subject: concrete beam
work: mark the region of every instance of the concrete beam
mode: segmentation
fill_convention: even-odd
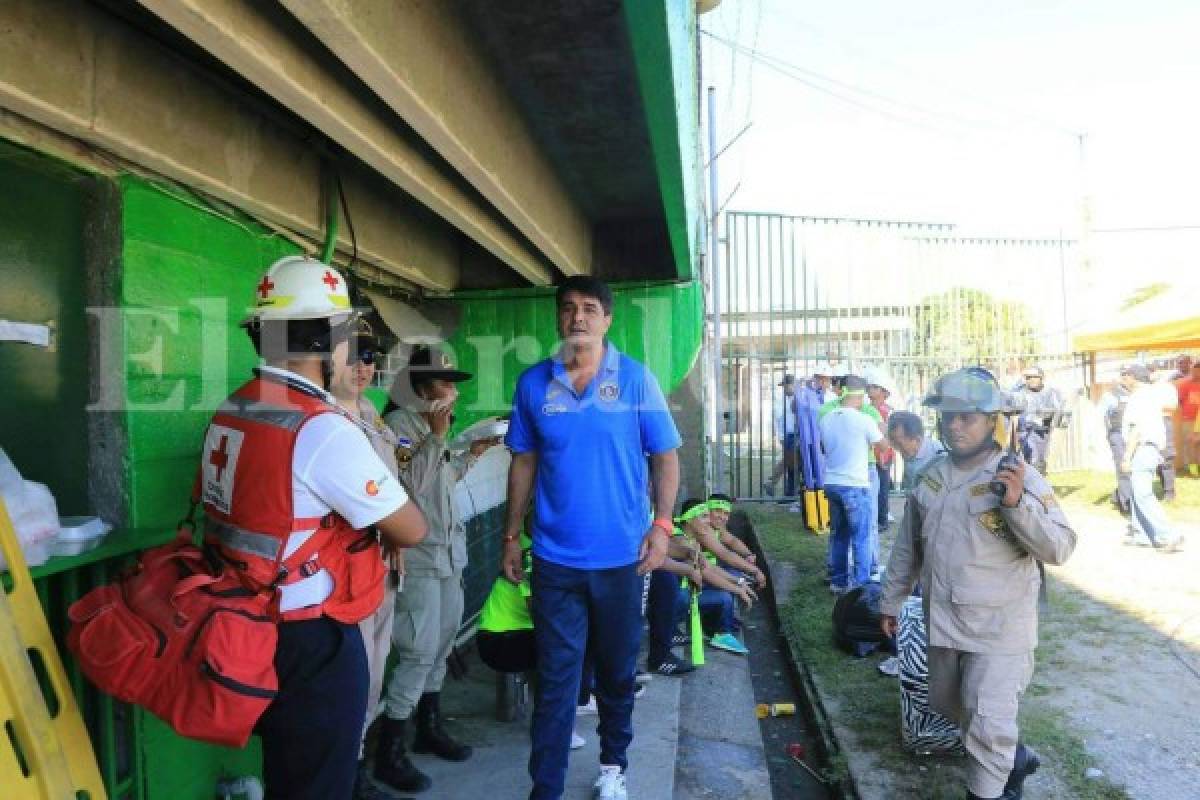
[[[623,7],[634,52],[634,58],[653,149],[664,213],[675,259],[677,276],[685,280],[695,277],[702,227],[702,208],[700,200],[700,149],[699,145],[696,40],[696,7],[692,3],[663,0],[645,0],[641,2],[624,2]]]
[[[589,223],[574,204],[519,113],[455,10],[457,4],[400,0],[281,0],[282,4],[476,188],[566,275],[590,272],[591,238]],[[530,14],[541,15],[541,9],[531,9]]]
[[[534,284],[550,283],[552,277],[539,258],[488,209],[403,135],[377,100],[357,91],[309,46],[288,32],[272,14],[274,5],[236,0],[140,0],[141,4],[375,169]]]
[[[221,87],[132,28],[87,3],[68,0],[6,0],[0,4],[0,108],[197,189],[274,224],[319,242],[323,237],[321,164],[313,147],[292,130],[254,109],[241,95]],[[447,290],[460,286],[458,235],[454,230],[389,183],[361,169],[346,168],[343,180],[355,225],[361,259],[422,287]],[[37,141],[36,129],[11,116],[2,115],[0,129],[20,141]],[[342,224],[341,249],[349,250],[348,231]]]

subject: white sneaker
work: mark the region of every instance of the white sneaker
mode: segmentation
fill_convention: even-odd
[[[586,740],[578,734],[574,732],[572,732],[570,744],[570,750],[577,750],[582,748],[586,745]]]
[[[626,782],[625,777],[619,766],[608,766],[602,765],[597,779],[594,785],[594,797],[598,800],[627,800]]]
[[[586,704],[577,706],[576,716],[594,716],[598,714],[595,697],[591,696]]]

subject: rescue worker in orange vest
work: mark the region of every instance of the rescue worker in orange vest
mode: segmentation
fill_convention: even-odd
[[[262,740],[266,797],[291,800],[348,800],[352,797],[367,696],[368,671],[363,641],[357,623],[374,612],[383,598],[384,570],[377,534],[393,546],[406,547],[419,543],[426,535],[426,520],[372,448],[357,419],[340,409],[327,390],[335,364],[347,363],[349,335],[355,322],[344,277],[311,257],[290,256],[273,263],[257,286],[255,312],[243,323],[264,365],[218,409],[207,429],[199,484],[206,517],[205,541],[227,567],[237,570],[247,588],[272,593],[279,621],[275,660],[280,690],[255,728]]]

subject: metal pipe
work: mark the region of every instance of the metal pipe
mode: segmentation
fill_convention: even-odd
[[[710,256],[712,267],[713,315],[714,323],[713,373],[716,390],[714,394],[714,412],[717,425],[714,483],[716,491],[724,491],[726,486],[724,448],[725,428],[722,410],[723,403],[722,390],[722,338],[719,221],[719,208],[716,137],[716,110],[715,87],[709,86],[707,91],[708,111],[708,141],[710,158],[709,171],[709,205],[711,217],[710,228]]]
[[[333,166],[326,164],[325,169],[325,207],[326,215],[325,226],[326,234],[320,255],[321,263],[330,264],[335,253],[338,234],[338,200],[340,196]]]

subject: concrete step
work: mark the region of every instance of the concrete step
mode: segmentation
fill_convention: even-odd
[[[460,681],[448,677],[443,690],[442,706],[448,731],[476,749],[472,758],[465,763],[449,763],[428,755],[412,755],[414,763],[433,780],[433,788],[418,795],[423,800],[462,800],[470,797],[485,800],[518,800],[527,796],[532,786],[527,771],[530,745],[528,717],[509,723],[498,722],[495,713],[495,674],[471,653],[467,654],[468,674]],[[636,700],[634,716],[634,740],[629,749],[628,787],[630,800],[671,800],[674,794],[676,754],[679,741],[680,679],[655,676],[640,699]],[[564,796],[565,800],[584,800],[592,797],[592,785],[598,771],[599,751],[595,716],[582,716],[576,720],[576,731],[588,741],[584,748],[571,752]]]

